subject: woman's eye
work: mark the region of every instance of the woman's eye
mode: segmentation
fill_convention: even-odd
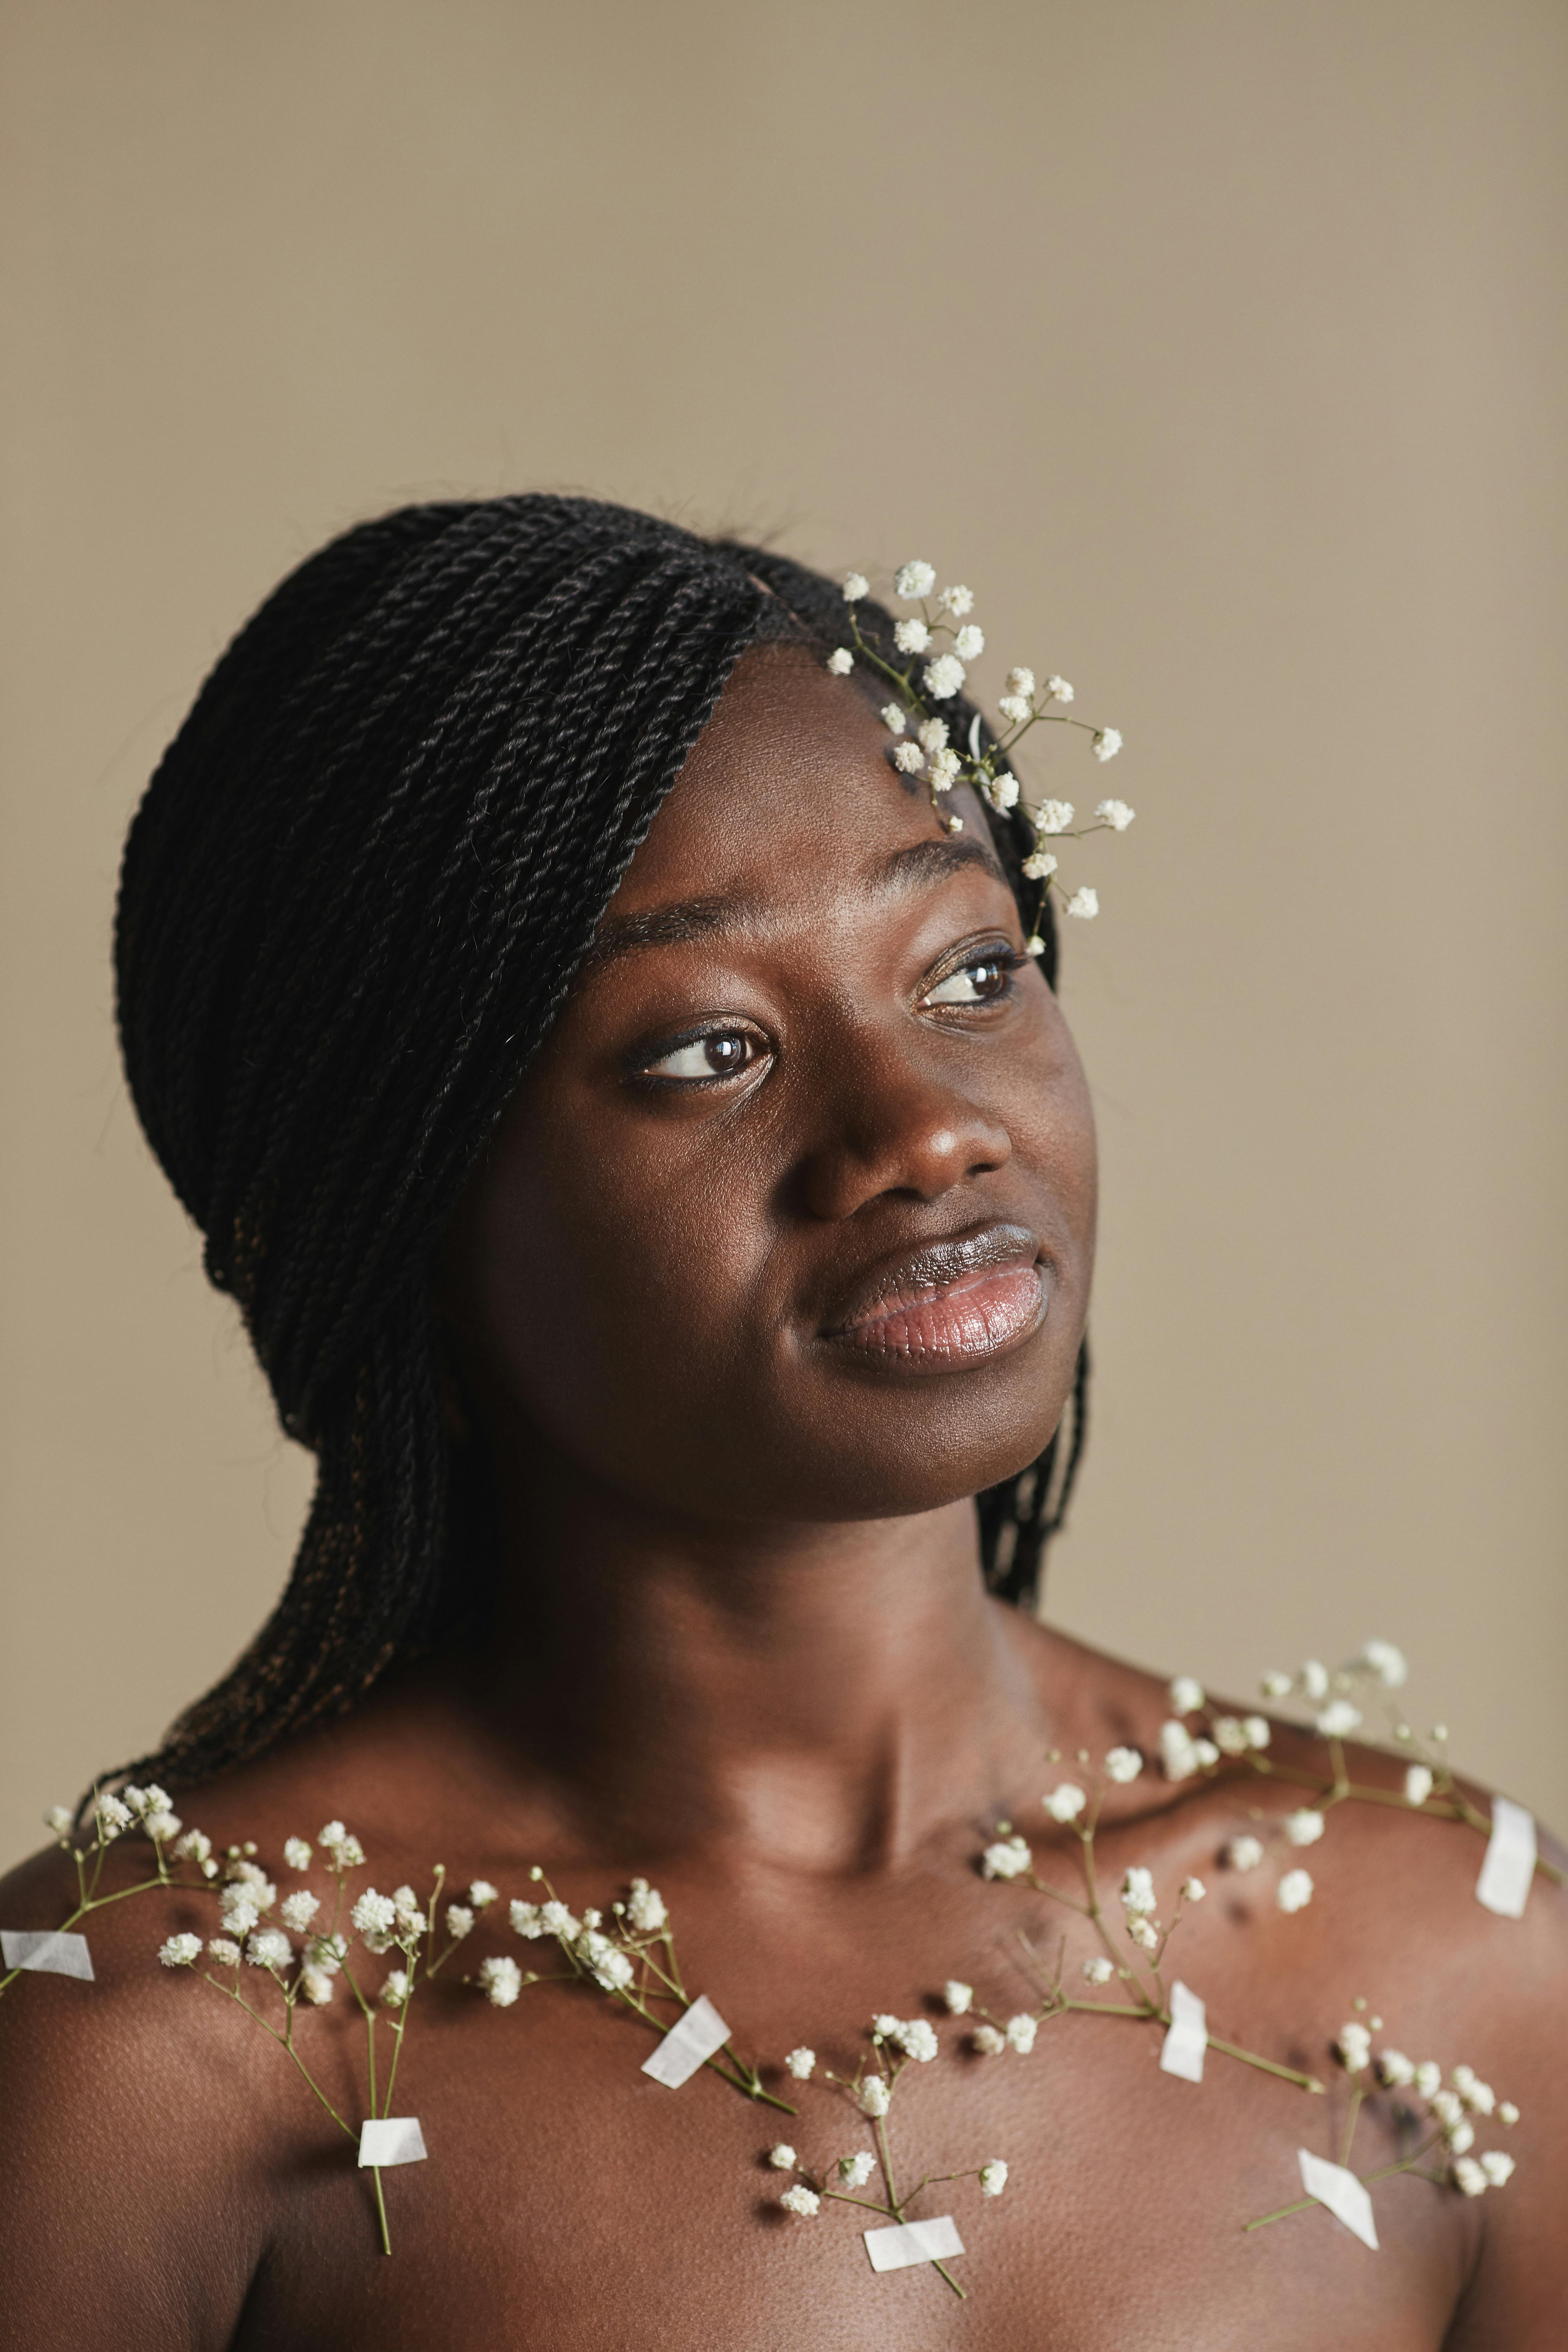
[[[923,1006],[986,1004],[997,1002],[1007,994],[1017,961],[1011,956],[994,952],[977,959],[951,973],[922,997]]]
[[[748,1068],[759,1055],[759,1044],[748,1032],[717,1031],[686,1042],[642,1068],[646,1077],[680,1082],[705,1081],[730,1076]]]

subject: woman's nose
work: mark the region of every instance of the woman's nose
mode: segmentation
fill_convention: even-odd
[[[844,1066],[826,1113],[830,1123],[801,1168],[803,1197],[809,1214],[828,1222],[847,1219],[883,1194],[933,1201],[959,1184],[1003,1167],[1012,1154],[1008,1129],[971,1097],[911,1055],[890,1049]]]

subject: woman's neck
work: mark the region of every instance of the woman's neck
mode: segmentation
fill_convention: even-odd
[[[682,1525],[574,1480],[533,1476],[503,1499],[500,1601],[485,1670],[492,1722],[502,1738],[549,1775],[564,1812],[652,1853],[700,1844],[708,1856],[732,1849],[803,1872],[853,1872],[893,1864],[945,1823],[985,1814],[1038,1767],[1050,1733],[1026,1649],[1031,1630],[983,1591],[971,1503],[902,1520],[767,1528]]]

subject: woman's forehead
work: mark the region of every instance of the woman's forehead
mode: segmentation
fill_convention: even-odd
[[[864,693],[797,648],[764,647],[752,651],[736,666],[715,713],[676,779],[609,909],[603,934],[665,906],[720,898],[881,894],[892,880],[907,881],[929,854],[954,868],[984,863],[1004,882],[979,806],[967,793],[952,796],[966,830],[950,837],[922,788],[912,788],[890,763],[889,733]]]

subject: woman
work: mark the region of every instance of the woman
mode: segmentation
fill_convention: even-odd
[[[321,1483],[289,1592],[249,1654],[144,1766],[215,1838],[273,1856],[331,1813],[363,1838],[379,1887],[447,1869],[521,1895],[535,1864],[576,1913],[651,1876],[674,1916],[689,1990],[706,1991],[780,2097],[792,2046],[853,2074],[873,2014],[918,2019],[952,1978],[1003,2018],[1100,1950],[1089,1923],[1024,1883],[988,1884],[975,1857],[1017,1822],[1047,1881],[1076,1887],[1080,1844],[1039,1806],[1066,1759],[1156,1748],[1171,1706],[1160,1683],[1040,1627],[1024,1608],[1070,1472],[1094,1234],[1095,1142],[1084,1078],[1030,928],[1026,827],[958,792],[956,831],[894,764],[868,664],[837,675],[837,592],[789,562],[588,502],[528,498],[408,510],[351,533],[294,574],[226,654],[153,782],[128,847],[118,944],[124,1050],[145,1129],[244,1312],[287,1428],[319,1454]],[[811,2179],[859,2139],[823,2101],[791,2126],[707,2074],[674,2092],[647,2076],[644,2028],[580,1983],[540,1983],[500,2015],[462,1988],[427,1995],[399,2089],[433,2160],[389,2178],[397,2252],[381,2261],[364,2179],[276,2047],[204,1987],[149,1965],[158,1937],[191,1923],[187,1895],[123,1905],[93,1919],[94,1989],[41,1977],[5,2005],[9,2305],[18,2344],[551,2347],[1062,2346],[1556,2347],[1568,2313],[1555,2220],[1565,2172],[1561,1895],[1541,1884],[1517,1925],[1476,1905],[1474,1836],[1377,1803],[1341,1807],[1306,1910],[1279,1907],[1276,1867],[1215,1874],[1227,1841],[1273,1828],[1298,1794],[1228,1769],[1106,1782],[1097,1872],[1211,1885],[1181,1929],[1180,1969],[1231,2041],[1308,2074],[1361,1997],[1403,2048],[1465,2060],[1522,2103],[1518,2179],[1480,2201],[1405,2177],[1380,2194],[1376,2256],[1319,2210],[1249,2234],[1241,2224],[1296,2196],[1298,2147],[1328,2154],[1345,2106],[1211,2053],[1201,2086],[1160,2070],[1153,2026],[1067,2014],[1029,2056],[986,2057],[958,2030],[900,2095],[911,2163],[943,2172],[1005,2157],[1007,2195],[963,2207],[964,2304],[925,2264],[874,2273],[847,2207],[789,2220],[765,2150],[785,2127]],[[363,2035],[344,2000],[304,2019],[317,2079],[352,2105]],[[48,1925],[69,1899],[54,1854],[8,1882],[5,1917]],[[1392,2101],[1374,2097],[1357,2128],[1360,2170],[1401,2153]],[[1323,1744],[1279,1727],[1270,1758],[1316,1772]],[[1356,1779],[1394,1794],[1400,1764],[1368,1751]]]

